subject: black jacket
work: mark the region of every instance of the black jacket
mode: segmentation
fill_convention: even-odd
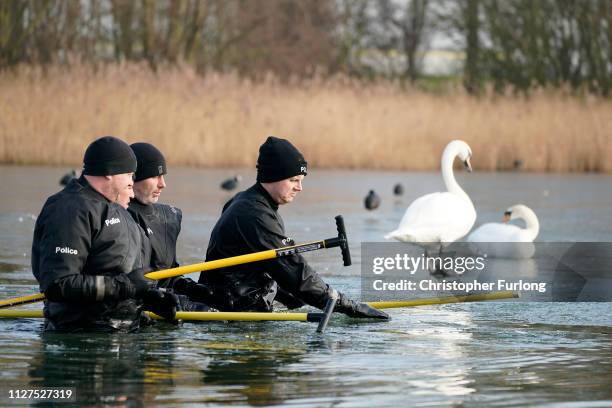
[[[39,283],[41,292],[44,292],[61,279],[71,275],[99,275],[111,277],[148,266],[150,253],[147,238],[142,230],[134,221],[127,211],[119,205],[111,202],[91,187],[85,178],[73,179],[61,192],[50,197],[44,205],[35,226],[32,248],[32,270]],[[133,300],[118,301],[111,299],[100,301],[73,302],[45,301],[44,313],[49,327],[61,330],[68,330],[103,325],[112,319],[125,321],[138,319]]]
[[[181,228],[182,216],[181,210],[170,205],[160,204],[145,205],[134,199],[130,202],[128,210],[134,219],[141,227],[145,232],[151,245],[151,269],[155,271],[171,268],[179,266],[176,256],[176,245]]]
[[[293,255],[274,259],[203,272],[200,275],[200,283],[206,283],[225,292],[233,300],[233,310],[255,310],[268,309],[257,305],[257,297],[266,297],[276,282],[281,292],[286,292],[302,301],[318,308],[324,308],[332,290],[309,265],[301,255]],[[254,186],[238,194],[224,206],[222,214],[212,231],[206,257],[207,261],[283,247],[293,243],[285,234],[283,221],[278,212],[278,206],[261,185],[257,182]]]
[[[157,271],[172,268],[179,266],[176,256],[176,245],[181,228],[182,214],[181,210],[169,205],[156,203],[149,205],[145,205],[134,199],[129,204],[128,211],[145,232],[151,245],[151,260],[150,264],[151,270]],[[198,289],[194,281],[181,275],[157,281],[157,287],[171,289],[178,297],[180,304],[179,308],[183,311],[206,311],[211,310],[206,303],[210,303],[209,296],[203,298],[202,288]]]

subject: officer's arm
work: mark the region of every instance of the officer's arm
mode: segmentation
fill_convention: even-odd
[[[324,307],[331,294],[331,289],[301,255],[293,255],[266,261],[265,269],[279,285],[283,289],[299,299],[313,306],[320,308]],[[283,241],[286,237],[278,223],[267,214],[262,214],[253,222],[241,224],[248,230],[242,232],[249,236],[260,250],[279,248],[287,245]]]
[[[63,302],[92,302],[101,301],[107,299],[114,299],[121,300],[135,297],[136,291],[132,282],[128,279],[127,275],[120,275],[115,277],[111,277],[98,275],[69,275],[57,280],[45,291],[45,295],[49,300]]]
[[[331,295],[332,290],[308,264],[301,255],[294,255],[268,261],[269,268],[268,272],[280,287],[299,299],[322,310]],[[346,295],[339,293],[338,302],[334,310],[352,317],[384,319],[390,318],[387,314],[371,307],[364,303],[360,303],[349,299]],[[266,222],[265,218],[258,218],[257,227],[260,231],[260,244],[272,245],[274,247],[281,247],[283,237],[281,228],[274,223]]]
[[[49,300],[68,302],[94,302],[109,298],[123,299],[134,295],[135,289],[126,275],[111,277],[81,274],[88,256],[94,229],[91,224],[91,219],[88,211],[65,211],[71,212],[70,217],[55,216],[46,218],[43,232],[38,242],[40,255],[38,268],[40,272],[39,281],[41,290]]]

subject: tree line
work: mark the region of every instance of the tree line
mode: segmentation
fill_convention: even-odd
[[[612,73],[612,0],[0,0],[0,69],[7,69],[24,64],[68,64],[74,61],[91,63],[133,61],[145,62],[154,70],[166,65],[191,64],[201,73],[229,71],[254,78],[271,73],[283,80],[340,74],[367,79],[383,77],[415,83],[424,77],[423,60],[426,51],[442,38],[445,45],[464,58],[461,74],[464,87],[471,93],[480,94],[489,83],[500,93],[510,89],[524,93],[539,87],[561,87],[609,96]]]

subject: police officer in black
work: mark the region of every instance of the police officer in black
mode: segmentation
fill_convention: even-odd
[[[130,147],[124,142],[111,136],[105,136],[91,143],[85,152],[83,172],[80,178],[70,181],[63,190],[47,199],[36,222],[32,248],[32,268],[41,290],[46,296],[44,310],[46,330],[65,331],[95,330],[108,331],[134,331],[146,320],[141,313],[143,308],[154,312],[168,319],[174,319],[177,303],[176,297],[155,289],[155,282],[143,277],[149,269],[150,246],[145,235],[126,210],[130,199],[133,195],[133,174],[136,169],[136,158]]]
[[[289,141],[270,136],[260,148],[257,164],[257,183],[247,190],[239,193],[224,206],[222,214],[211,234],[206,259],[208,261],[287,246],[294,243],[285,234],[283,221],[278,212],[279,205],[291,203],[295,197],[302,189],[302,181],[307,172],[307,164],[303,156]],[[224,291],[228,300],[225,304],[212,305],[222,310],[251,311],[272,311],[272,301],[277,300],[292,309],[306,303],[322,310],[332,293],[332,288],[312,269],[300,254],[270,260],[209,271],[200,275],[200,282],[211,286],[215,294]],[[354,302],[340,293],[335,311],[354,317],[363,317],[388,319],[388,315],[363,303]]]
[[[137,159],[138,166],[134,178],[134,197],[130,202],[128,210],[147,235],[151,246],[151,268],[156,271],[179,266],[176,255],[176,244],[181,228],[182,214],[181,210],[169,205],[158,203],[162,190],[166,187],[165,176],[167,172],[166,162],[162,153],[151,143],[135,143],[130,146],[134,152]],[[212,310],[205,304],[212,294],[209,288],[183,276],[160,280],[157,286],[170,290],[179,295],[180,309],[184,311],[207,311]]]

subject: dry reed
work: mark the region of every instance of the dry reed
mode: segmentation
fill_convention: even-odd
[[[268,134],[289,138],[302,150],[312,167],[423,170],[438,169],[441,150],[449,140],[460,138],[472,146],[474,168],[482,170],[512,169],[519,160],[527,171],[612,171],[612,100],[569,97],[560,92],[535,94],[529,99],[507,96],[475,99],[457,90],[441,97],[414,89],[402,89],[392,84],[365,85],[341,79],[286,85],[270,79],[255,83],[228,74],[199,77],[189,68],[160,70],[155,74],[142,65],[49,67],[44,73],[38,68],[24,67],[0,74],[0,163],[78,165],[88,143],[96,137],[111,134],[131,142],[147,141],[159,146],[171,164],[213,167],[254,166],[259,145]]]

